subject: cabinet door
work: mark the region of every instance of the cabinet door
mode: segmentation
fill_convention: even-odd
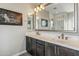
[[[32,48],[31,41],[32,41],[30,37],[26,36],[26,48],[27,52],[31,53],[31,49],[32,51],[31,46]]]
[[[36,51],[36,55],[39,56],[44,56],[45,54],[45,46],[37,43],[36,48],[37,48]]]
[[[45,55],[48,56],[55,56],[56,50],[56,46],[53,44],[47,43],[46,41],[45,46]]]
[[[32,39],[32,55],[35,56],[36,56],[36,41],[33,37]]]
[[[59,46],[57,46],[57,51],[59,56],[75,56],[76,55],[76,51],[71,49]]]

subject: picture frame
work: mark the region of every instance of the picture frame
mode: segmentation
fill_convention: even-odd
[[[48,20],[44,19],[41,19],[41,27],[48,27]]]
[[[1,8],[0,9],[0,25],[22,25],[22,13],[17,12],[5,9]]]

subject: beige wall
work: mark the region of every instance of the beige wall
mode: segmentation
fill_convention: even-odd
[[[0,56],[3,55],[13,55],[20,52],[25,50],[26,45],[25,42],[26,42],[25,39],[26,27],[27,13],[32,11],[31,10],[31,9],[29,5],[21,4],[14,4],[10,3],[12,4],[6,4],[8,3],[4,4],[6,3],[2,4],[4,3],[0,4],[0,8],[4,8],[10,10],[22,13],[23,15],[23,26],[19,26],[7,25],[0,25]]]

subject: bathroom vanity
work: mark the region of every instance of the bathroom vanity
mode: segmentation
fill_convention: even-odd
[[[70,40],[57,39],[53,38],[53,39],[48,37],[48,38],[43,36],[37,35],[27,35],[26,38],[26,47],[27,53],[28,51],[31,55],[36,56],[78,56],[79,54],[79,46],[77,45],[79,41],[79,40],[74,42],[74,45],[72,40],[71,43],[71,45],[69,41]]]
[[[32,23],[32,28],[28,29],[34,31],[35,31],[39,34],[38,32],[42,31],[46,31],[44,32],[49,31],[54,32],[69,33],[74,34],[75,32],[75,34],[79,33],[78,30],[79,30],[78,27],[79,27],[78,20],[79,15],[78,12],[79,14],[78,10],[79,8],[77,3],[62,3],[58,4],[60,3],[54,4],[56,3],[50,3],[47,7],[46,5],[44,10],[40,11],[34,15],[30,15],[33,16],[29,18],[31,19],[30,21],[30,25],[29,23],[30,27]],[[38,56],[78,56],[79,54],[79,40],[68,38],[70,37],[63,37],[64,35],[63,34],[60,36],[55,37],[51,37],[43,35],[32,34],[28,34],[27,36],[26,34],[26,49],[31,55]],[[62,36],[62,38],[60,38],[61,36]],[[48,32],[47,34],[49,35]]]

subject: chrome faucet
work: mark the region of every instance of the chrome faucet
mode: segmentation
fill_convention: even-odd
[[[60,38],[63,39],[64,39],[64,34],[62,33],[59,37],[58,35],[59,40]]]
[[[65,37],[63,32],[59,37],[58,35],[59,40],[60,38],[63,39],[68,40],[68,37]]]
[[[39,31],[37,31],[36,34],[39,35],[40,35]]]
[[[64,39],[64,34],[62,32],[61,37],[61,39]]]

